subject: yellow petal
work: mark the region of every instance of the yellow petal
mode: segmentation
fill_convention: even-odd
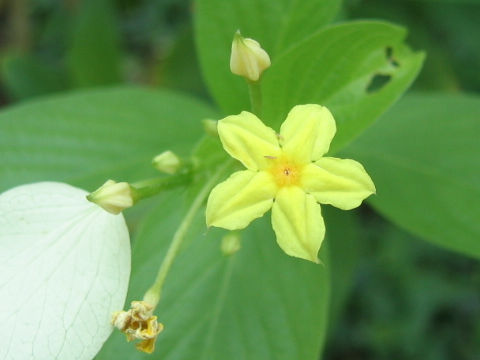
[[[335,135],[336,129],[335,121],[331,113],[326,107],[314,104],[308,104],[306,105],[297,105],[290,111],[280,130],[281,142],[284,152],[294,160],[298,162],[307,163],[313,160],[317,160],[328,151],[331,141]]]
[[[313,195],[319,203],[326,204],[330,204],[341,209],[346,210],[352,209],[359,206],[364,199],[375,192],[375,187],[371,179],[361,164],[353,160],[325,157],[312,164],[310,164],[304,167],[302,173],[302,185],[305,191]]]
[[[269,166],[269,159],[266,157],[275,157],[280,154],[280,150],[276,134],[272,129],[264,125],[254,114],[245,111],[240,114],[226,117],[218,122],[218,132],[224,148],[232,157],[242,162],[244,166],[251,170],[261,170]]]
[[[136,343],[136,348],[141,351],[150,354],[154,352],[155,346],[156,338],[151,338],[153,339],[147,339],[142,341],[137,344]]]
[[[317,255],[325,234],[325,228],[320,208],[313,196],[306,194],[301,188],[294,186],[289,186],[279,190],[272,208],[272,223],[276,236],[279,245],[286,254],[319,263]]]
[[[208,199],[206,213],[207,226],[214,226],[232,230],[245,228],[251,221],[261,216],[271,208],[277,187],[269,173],[261,171],[257,172],[247,170],[233,173],[227,180],[217,185],[211,192]]]

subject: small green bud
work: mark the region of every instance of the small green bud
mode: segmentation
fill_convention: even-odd
[[[113,214],[119,214],[125,209],[133,206],[134,200],[131,186],[126,182],[120,182],[118,183],[112,180],[107,180],[102,186],[87,196],[88,200],[98,205],[107,211]]]
[[[232,255],[238,251],[241,247],[241,238],[239,232],[230,232],[222,238],[221,245],[221,250],[223,254],[227,256]]]
[[[231,52],[230,65],[231,72],[235,74],[243,77],[250,81],[254,82],[258,81],[263,71],[271,65],[270,59],[268,53],[262,48],[258,42],[252,39],[242,37],[239,31],[237,31],[234,36]]]
[[[179,157],[171,151],[168,150],[158,155],[153,159],[152,163],[155,168],[160,171],[169,174],[174,174],[178,171],[181,166],[181,161]]]
[[[206,133],[211,136],[214,137],[218,137],[217,121],[215,120],[209,119],[206,119],[202,120],[203,127]]]

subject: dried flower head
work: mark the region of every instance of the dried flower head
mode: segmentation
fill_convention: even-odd
[[[112,317],[112,324],[127,335],[127,341],[137,340],[141,340],[136,346],[137,349],[146,353],[152,353],[155,348],[155,342],[158,335],[164,328],[163,324],[157,322],[157,317],[153,315],[153,306],[152,306],[144,301],[132,301],[131,308],[127,311],[119,311],[114,313]]]

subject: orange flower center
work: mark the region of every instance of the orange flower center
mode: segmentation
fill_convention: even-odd
[[[284,157],[277,158],[271,158],[272,163],[271,167],[267,171],[272,175],[275,182],[279,187],[299,185],[301,177],[302,170],[304,165],[296,163]]]

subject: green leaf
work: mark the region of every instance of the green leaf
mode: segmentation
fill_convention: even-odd
[[[344,307],[352,288],[354,281],[355,270],[360,256],[359,253],[361,242],[365,239],[362,235],[363,230],[356,215],[357,211],[344,211],[328,206],[322,206],[322,211],[325,217],[326,231],[326,240],[328,247],[331,290],[331,295],[329,317],[329,331],[334,330],[337,323],[342,314]]]
[[[227,257],[221,254],[220,239],[225,232],[217,229],[206,230],[203,209],[191,229],[187,242],[175,262],[169,275],[163,292],[164,296],[156,311],[166,330],[158,336],[156,355],[164,360],[197,359],[213,360],[236,359],[288,359],[317,360],[325,336],[329,290],[328,274],[324,265],[318,265],[287,256],[280,250],[275,241],[269,218],[256,221],[242,233],[242,247],[236,254]],[[135,242],[133,253],[132,277],[129,300],[141,298],[153,280],[159,265],[183,212],[180,193],[176,192],[165,196],[144,224]],[[124,335],[116,331],[98,356],[97,360],[121,358],[138,359],[148,359],[149,355],[141,354],[132,345],[126,342]]]
[[[274,62],[281,53],[331,21],[340,7],[340,0],[305,1],[283,0],[249,0],[235,1],[213,0],[197,0],[195,18],[197,47],[204,77],[211,92],[217,102],[225,113],[236,113],[249,108],[247,87],[243,78],[233,75],[230,71],[229,64],[231,45],[234,33],[239,29],[243,36],[252,38],[260,42],[263,48],[267,50]]]
[[[179,91],[183,91],[203,97],[207,97],[207,92],[202,78],[194,43],[193,34],[193,30],[190,26],[183,29],[180,33],[164,61],[159,63],[155,69],[156,81],[160,86],[165,87]]]
[[[263,79],[264,119],[267,123],[278,126],[285,118],[288,112],[296,104],[316,103],[327,106],[333,113],[337,122],[337,132],[330,151],[334,152],[349,142],[366,128],[391,105],[408,87],[418,74],[424,57],[423,53],[413,53],[402,43],[407,33],[403,28],[383,22],[363,21],[342,24],[323,29],[294,47],[277,59]]]
[[[463,7],[457,4],[448,6],[440,0],[434,1],[427,0],[422,4],[420,0],[414,4],[416,11],[412,13],[412,3],[403,1],[388,1],[376,0],[365,2],[360,2],[348,7],[348,18],[355,18],[359,19],[366,18],[382,19],[391,22],[401,24],[408,29],[413,36],[409,37],[409,42],[412,46],[422,49],[428,54],[422,70],[414,84],[415,89],[433,89],[449,91],[459,90],[458,78],[458,72],[454,69],[451,57],[458,58],[458,53],[448,48],[448,44],[454,47],[460,41],[467,40],[459,30],[459,24],[449,29],[445,28],[446,20],[435,21],[432,15],[437,11],[443,13],[444,17],[450,19],[453,10]],[[474,20],[479,17],[472,13],[472,6],[468,12]],[[436,37],[431,35],[441,32],[449,36]],[[462,24],[469,23],[462,16]],[[452,35],[461,39],[447,39]],[[472,20],[472,25],[476,27],[476,22]],[[426,22],[430,26],[425,26]]]
[[[65,79],[65,75],[63,71],[48,64],[35,56],[29,55],[22,55],[8,54],[2,61],[1,75],[6,92],[14,99],[22,99],[59,91],[65,89],[67,85]]]
[[[202,135],[201,118],[217,116],[209,107],[193,99],[168,91],[158,91],[129,87],[87,91],[46,98],[5,109],[0,114],[0,191],[22,183],[45,180],[54,180],[61,181],[92,190],[108,178],[130,181],[159,175],[151,166],[151,158],[164,150],[169,149],[185,155],[189,154],[193,145]]]
[[[111,84],[119,82],[121,78],[120,70],[121,62],[121,52],[119,44],[119,38],[118,25],[115,19],[115,10],[111,0],[86,0],[79,3],[79,13],[74,18],[71,45],[67,55],[67,63],[70,71],[71,79],[75,87],[85,87]]]
[[[443,247],[480,258],[480,193],[480,169],[479,165],[480,143],[479,139],[480,123],[478,116],[480,112],[480,97],[464,95],[419,94],[408,96],[397,105],[363,135],[345,150],[345,155],[363,163],[377,186],[377,195],[370,198],[371,204],[381,213],[396,224],[418,235]]]

